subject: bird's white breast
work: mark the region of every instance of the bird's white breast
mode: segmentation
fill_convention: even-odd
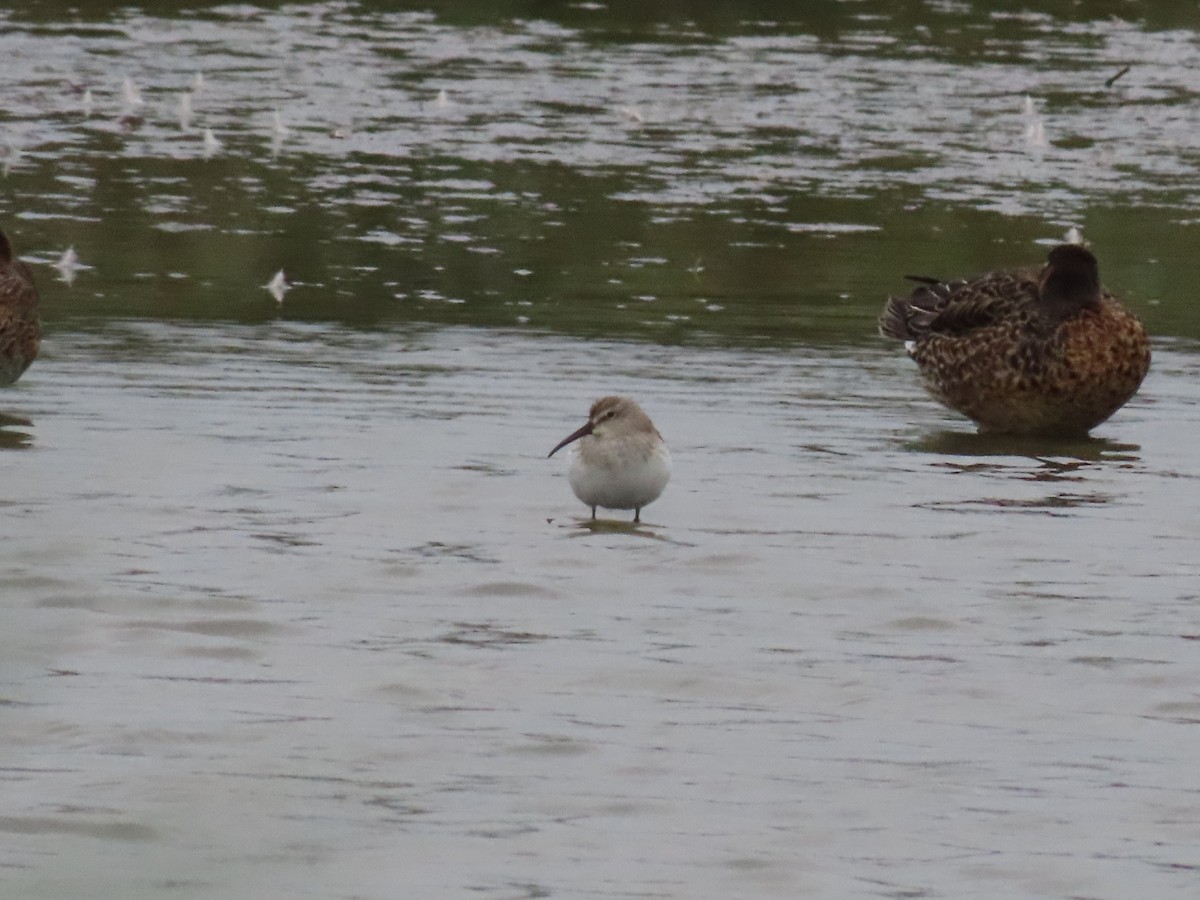
[[[581,440],[571,462],[568,479],[574,493],[584,504],[611,509],[639,509],[657,499],[665,488],[671,473],[671,458],[666,446],[657,436],[640,436],[605,439],[586,437]]]

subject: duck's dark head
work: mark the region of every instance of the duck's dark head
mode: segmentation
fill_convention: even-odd
[[[1094,255],[1084,247],[1074,244],[1064,244],[1055,247],[1049,252],[1046,265],[1040,274],[1040,294],[1043,305],[1056,317],[1066,317],[1085,307],[1097,308],[1100,302],[1101,292],[1098,264]]]

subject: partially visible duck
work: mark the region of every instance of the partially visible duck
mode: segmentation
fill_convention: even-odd
[[[16,382],[37,356],[41,338],[41,328],[38,312],[38,294],[30,268],[14,254],[10,240],[4,231],[0,229],[0,386]]]

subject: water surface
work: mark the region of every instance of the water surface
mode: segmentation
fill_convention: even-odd
[[[1104,16],[859,2],[799,14],[787,3],[657,14],[619,3],[378,12],[358,3],[118,9],[99,16],[48,3],[0,15],[1,219],[40,276],[48,332],[41,359],[1,400],[0,755],[4,885],[15,897],[70,897],[1193,897],[1199,872],[1196,464],[1200,324],[1193,307],[1196,46],[1193,8]],[[954,275],[1038,259],[1071,225],[1082,228],[1116,287],[1155,333],[1155,364],[1140,395],[1086,441],[988,440],[925,397],[900,349],[874,337],[874,315],[907,271]],[[672,446],[675,478],[636,528],[621,514],[593,526],[549,451],[605,392],[637,396]],[[83,263],[68,286],[53,265],[70,245]],[[294,286],[279,303],[262,286],[282,267]],[[127,110],[126,76],[144,101]]]

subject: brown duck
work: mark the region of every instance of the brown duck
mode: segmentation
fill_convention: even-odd
[[[1142,323],[1101,286],[1096,257],[1081,245],[1065,244],[1051,249],[1045,267],[992,272],[970,280],[953,282],[909,276],[920,285],[907,297],[889,297],[879,322],[883,335],[904,340],[910,356],[917,362],[928,391],[941,402],[973,419],[985,431],[1021,434],[1082,435],[1111,416],[1136,393],[1150,365],[1149,339]]]
[[[12,384],[21,376],[37,356],[41,338],[41,328],[38,312],[38,295],[30,268],[14,255],[9,237],[0,229],[0,385]]]

